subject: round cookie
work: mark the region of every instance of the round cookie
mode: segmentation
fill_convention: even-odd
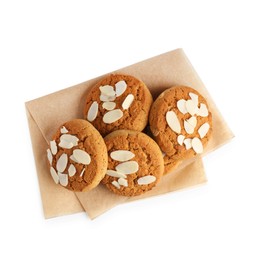
[[[152,189],[160,180],[164,172],[163,159],[161,151],[155,141],[144,133],[130,130],[118,130],[111,133],[104,138],[108,152],[108,170],[102,182],[110,190],[119,195],[130,196],[134,196],[142,194]]]
[[[85,120],[79,119],[74,119],[74,120],[67,122],[60,126],[53,138],[47,151],[47,156],[50,167],[50,172],[56,184],[59,184],[72,191],[87,191],[97,186],[103,178],[106,172],[107,166],[107,151],[106,146],[102,137],[96,129],[89,123]]]
[[[115,130],[122,129],[126,129],[140,131],[144,129],[148,121],[149,111],[153,100],[150,92],[145,84],[135,77],[129,75],[111,74],[100,81],[93,87],[87,95],[84,110],[84,118],[93,124],[103,136]]]
[[[190,158],[202,153],[204,148],[208,142],[212,132],[212,115],[208,108],[207,100],[197,91],[189,87],[183,86],[177,86],[166,90],[156,99],[152,106],[149,117],[150,129],[154,137],[164,154],[165,173],[172,171],[184,159]]]

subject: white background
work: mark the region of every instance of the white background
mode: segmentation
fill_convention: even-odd
[[[260,219],[259,120],[259,103],[260,41],[259,37],[260,11],[256,1],[127,1],[4,1],[0,0],[0,33],[1,139],[0,220],[0,259],[7,259],[83,259],[200,259],[260,259]],[[230,143],[206,157],[204,161],[209,183],[203,186],[116,207],[92,222],[84,213],[44,220],[25,111],[24,102],[81,82],[119,68],[174,49],[179,47],[183,48],[237,137]]]

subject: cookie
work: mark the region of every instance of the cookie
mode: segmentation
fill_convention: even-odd
[[[71,191],[87,191],[97,186],[103,178],[106,173],[107,165],[107,151],[106,146],[102,137],[96,129],[89,123],[85,120],[81,119],[76,119],[71,121],[67,122],[60,126],[53,138],[47,150],[47,156],[50,168],[50,173],[55,183],[61,185]]]
[[[145,84],[135,77],[128,75],[112,74],[104,78],[93,87],[87,95],[84,110],[84,118],[93,124],[103,136],[115,130],[122,129],[126,129],[140,131],[144,129],[148,121],[149,111],[153,100],[150,92]]]
[[[128,130],[118,130],[111,133],[104,138],[108,152],[108,170],[102,182],[110,190],[119,195],[130,196],[134,196],[142,194],[152,189],[160,180],[163,174],[164,170],[162,152],[154,140],[145,134],[140,132]]]
[[[149,117],[150,129],[156,141],[164,153],[165,174],[171,171],[183,160],[197,155],[202,153],[204,148],[208,142],[212,132],[212,115],[208,108],[207,100],[197,91],[189,87],[183,86],[177,86],[166,90],[156,99],[152,106]]]

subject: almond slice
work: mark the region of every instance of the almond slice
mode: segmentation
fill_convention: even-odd
[[[138,179],[137,182],[139,185],[147,185],[154,182],[156,179],[156,177],[152,175],[147,175],[149,176],[145,176]]]
[[[206,105],[202,103],[200,106],[200,108],[198,110],[198,116],[205,117],[207,117],[209,113],[208,112],[207,106]]]
[[[120,189],[120,185],[117,181],[113,180],[115,181],[112,181],[112,185],[113,185],[118,189]]]
[[[210,127],[210,126],[207,122],[205,123],[198,129],[198,133],[199,133],[201,139],[207,135],[205,134],[207,134]]]
[[[55,141],[55,140],[51,141],[50,142],[50,148],[53,155],[56,155],[57,151],[57,145]]]
[[[186,108],[186,100],[182,99],[177,102],[177,107],[179,111],[183,114],[186,114],[188,112]]]
[[[121,178],[119,178],[118,181],[119,184],[125,187],[128,187],[128,183],[127,179]]]
[[[104,102],[113,101],[116,99],[116,96],[107,96],[103,94],[100,95],[100,100]]]
[[[113,86],[107,85],[103,86],[100,86],[99,88],[101,92],[102,95],[103,93],[103,95],[111,97],[112,95],[112,97],[115,96],[115,92]]]
[[[192,100],[187,100],[186,103],[186,108],[189,114],[193,115],[192,116],[196,114],[197,114],[198,110],[198,108],[194,101]]]
[[[74,146],[72,142],[68,142],[65,140],[61,140],[59,144],[58,143],[59,147],[67,149],[70,149]]]
[[[122,173],[125,174],[130,174],[135,173],[139,170],[139,166],[137,162],[135,161],[127,161],[129,162],[124,162],[120,164],[119,164],[115,167],[117,171]]]
[[[85,172],[85,168],[84,167],[80,174],[80,177],[82,177]]]
[[[192,147],[191,143],[191,139],[189,138],[185,139],[183,142],[185,145],[186,150],[188,150]]]
[[[67,186],[68,184],[68,176],[69,175],[65,174],[58,172],[59,180],[60,184],[63,186]]]
[[[195,137],[196,138],[193,138],[191,142],[193,150],[198,154],[201,154],[203,151],[203,146],[201,140],[199,138]]]
[[[119,109],[114,109],[116,110],[112,110],[104,114],[103,118],[103,122],[109,124],[116,122],[118,120],[123,117],[123,112]]]
[[[47,149],[47,157],[50,164],[51,166],[53,158],[51,151],[49,150],[51,149]]]
[[[120,81],[115,84],[115,87],[116,91],[115,89],[116,95],[117,97],[121,96],[125,91],[127,87],[127,85],[125,81],[123,80]]]
[[[114,102],[113,102],[107,101],[109,102],[104,102],[102,105],[103,108],[109,111],[114,109],[116,107],[116,103]]]
[[[122,108],[125,110],[129,108],[134,100],[134,95],[132,94],[128,94],[126,98],[125,99],[122,104]]]
[[[177,117],[176,113],[173,111],[168,111],[166,114],[166,119],[167,123],[171,129],[175,132],[179,134],[181,132],[181,128],[179,120]]]
[[[69,143],[73,143],[73,146],[77,146],[78,144],[79,139],[75,136],[70,134],[63,134],[62,136],[61,134],[60,141],[64,141],[63,140]]]
[[[197,118],[194,116],[193,116],[188,119],[186,121],[195,128],[197,124]]]
[[[184,127],[185,131],[189,134],[192,134],[194,132],[194,128],[186,119],[184,122]]]
[[[195,104],[197,107],[198,105],[198,95],[195,94],[190,92],[189,95],[191,99]]]
[[[65,169],[67,165],[68,161],[68,157],[67,154],[63,153],[59,158],[56,164],[56,167],[57,171],[62,173]]]
[[[125,174],[112,170],[107,170],[106,174],[109,176],[113,177],[122,178],[126,178],[127,176]]]
[[[114,151],[110,153],[110,157],[114,160],[122,162],[127,161],[135,157],[135,154],[130,151],[126,150],[117,150],[115,151]]]
[[[184,135],[180,135],[177,137],[177,141],[179,145],[183,145],[183,140],[184,142],[185,136]]]
[[[88,153],[84,151],[79,149],[75,149],[74,151],[73,149],[73,156],[79,164],[80,163],[86,165],[90,164],[91,160],[91,159]]]
[[[71,163],[68,169],[69,176],[72,177],[75,175],[76,171],[76,169],[74,165],[72,164]]]
[[[96,119],[98,112],[98,103],[95,101],[94,101],[89,108],[87,116],[87,120],[90,122],[94,121]]]
[[[70,157],[71,160],[77,163],[79,163],[73,155],[73,153]]]
[[[50,170],[51,175],[55,183],[58,184],[59,182],[59,177],[57,173],[53,167],[51,167]]]
[[[61,133],[64,134],[68,133],[68,131],[64,125],[60,130]]]

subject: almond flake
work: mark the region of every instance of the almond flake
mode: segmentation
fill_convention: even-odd
[[[127,85],[125,81],[123,80],[120,81],[115,84],[116,94],[117,98],[118,97],[124,93],[127,87]]]
[[[191,124],[190,124],[188,120],[185,120],[184,123],[184,127],[185,131],[189,134],[192,134],[194,131],[194,126]]]
[[[55,140],[51,141],[50,142],[50,146],[52,154],[55,155],[57,152],[57,146]]]
[[[60,184],[63,186],[67,186],[68,184],[68,176],[69,175],[65,174],[58,172],[59,180]]]
[[[73,153],[70,157],[71,160],[77,163],[79,163],[73,155]]]
[[[119,178],[118,181],[119,184],[125,187],[128,187],[128,183],[127,179],[121,178]]]
[[[74,146],[72,142],[68,142],[65,140],[61,140],[59,144],[58,144],[61,148],[70,149]]]
[[[47,149],[47,157],[50,164],[52,164],[53,157],[51,152],[50,149]]]
[[[198,154],[201,154],[203,151],[203,147],[202,143],[199,138],[195,137],[196,138],[193,138],[191,142],[193,150]]]
[[[122,173],[112,170],[107,170],[106,174],[109,176],[113,177],[122,178],[126,178],[126,175]]]
[[[58,184],[59,183],[59,179],[58,175],[53,167],[51,167],[50,170],[51,175],[55,183]]]
[[[207,135],[205,134],[207,134],[210,127],[211,126],[207,123],[204,123],[198,130],[198,132],[200,136],[201,139]]]
[[[102,95],[103,93],[103,95],[111,97],[112,95],[112,97],[115,96],[115,92],[113,86],[107,85],[103,86],[100,86],[99,88],[101,92]]]
[[[68,159],[68,158],[67,154],[63,153],[59,158],[57,162],[56,167],[57,171],[62,173],[65,169],[67,165]]]
[[[116,98],[116,96],[107,96],[103,94],[100,95],[100,100],[104,102],[110,101],[114,101]]]
[[[198,116],[205,117],[207,117],[209,113],[208,114],[208,110],[205,104],[202,103],[200,106],[200,108],[198,110]]]
[[[194,101],[192,100],[187,100],[186,103],[186,108],[189,114],[193,115],[192,116],[196,114],[198,112],[198,108]]]
[[[189,95],[191,99],[195,104],[197,107],[198,105],[198,95],[195,94],[190,92]]]
[[[72,164],[71,164],[68,169],[69,176],[72,177],[75,175],[76,171],[76,169],[74,165]]]
[[[117,181],[113,180],[115,181],[112,181],[112,185],[113,185],[118,189],[120,189],[120,185]]]
[[[122,162],[127,161],[135,157],[135,154],[130,151],[126,150],[117,150],[115,151],[114,151],[110,153],[110,157],[114,160]]]
[[[91,159],[88,153],[84,151],[79,149],[75,149],[74,151],[73,149],[73,156],[79,164],[80,163],[86,165],[90,164],[91,160]]]
[[[132,94],[128,94],[126,98],[125,99],[122,104],[122,108],[125,110],[129,108],[131,105],[134,99],[134,95]]]
[[[70,134],[63,134],[62,136],[61,134],[60,141],[64,141],[63,140],[69,143],[73,143],[73,146],[77,146],[78,144],[79,139],[75,136]]]
[[[177,117],[177,116],[174,111],[168,111],[166,114],[166,119],[167,123],[171,129],[175,132],[179,134],[181,132],[181,128],[180,123]]]
[[[102,105],[103,108],[110,111],[111,110],[112,110],[116,107],[116,103],[114,102],[107,101],[109,102],[104,102]]]
[[[120,164],[119,164],[115,167],[117,171],[122,173],[125,174],[130,174],[135,173],[139,170],[139,166],[137,162],[135,161],[131,161],[127,162],[124,162]]]
[[[64,134],[68,133],[68,131],[64,125],[60,130],[61,133]]]
[[[195,128],[197,124],[197,118],[194,116],[193,116],[188,119],[186,121]]]
[[[183,114],[186,114],[188,112],[186,108],[186,100],[182,99],[177,102],[177,107],[179,111]]]
[[[185,136],[181,135],[180,134],[177,138],[177,141],[179,145],[183,145],[183,142],[185,138]]]
[[[97,116],[98,112],[98,104],[95,100],[91,105],[88,111],[87,118],[88,121],[91,122],[95,120]]]
[[[185,139],[183,142],[185,145],[186,150],[188,150],[192,147],[191,143],[191,139],[189,138]]]
[[[103,117],[103,122],[109,124],[116,122],[118,120],[123,117],[123,112],[119,109],[114,109],[116,110],[112,110],[106,113]]]
[[[85,168],[84,167],[80,174],[80,177],[82,177],[85,172]]]
[[[146,185],[152,183],[156,180],[156,177],[151,175],[147,175],[149,176],[145,176],[138,179],[137,182],[139,185]]]

